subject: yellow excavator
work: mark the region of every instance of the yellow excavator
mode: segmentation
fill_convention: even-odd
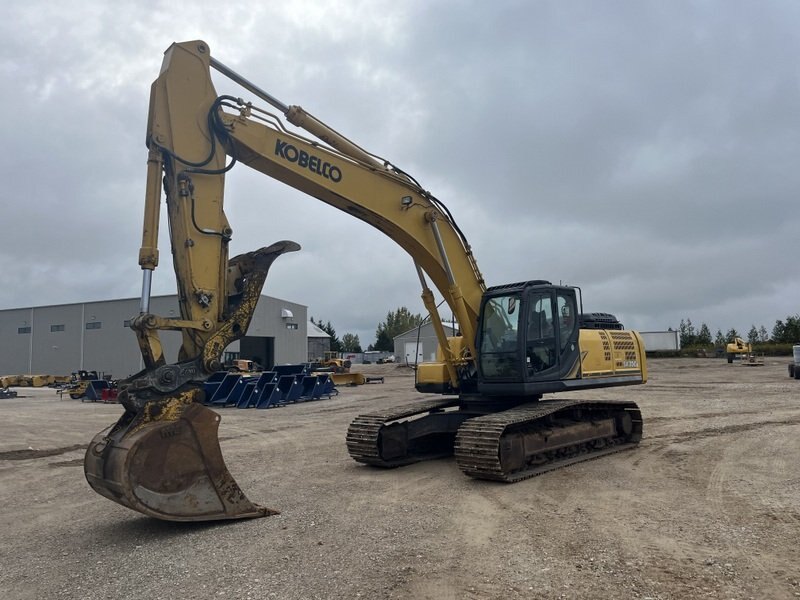
[[[741,338],[736,337],[730,342],[726,344],[726,358],[728,363],[732,363],[737,355],[744,357],[752,354],[752,345]]]
[[[144,369],[119,384],[124,412],[117,423],[93,438],[85,454],[85,475],[92,488],[113,501],[161,520],[190,521],[260,517],[277,512],[249,501],[226,468],[217,437],[220,416],[204,406],[203,382],[218,369],[224,348],[245,334],[271,263],[282,254],[300,249],[289,240],[228,259],[232,231],[223,211],[224,175],[240,162],[378,228],[411,256],[439,343],[438,362],[420,364],[416,370],[416,390],[437,396],[405,406],[361,415],[350,424],[345,440],[351,457],[362,463],[390,468],[453,453],[462,472],[476,478],[513,482],[564,466],[636,446],[643,434],[639,406],[628,400],[543,399],[544,394],[645,383],[647,377],[643,339],[606,313],[583,313],[580,289],[536,280],[487,287],[465,237],[447,207],[400,168],[361,148],[299,107],[287,106],[214,58],[202,40],[173,44],[166,52],[160,74],[152,85],[146,141],[149,148],[142,247],[138,258],[143,274],[140,314],[131,322],[144,360]],[[165,194],[174,267],[178,285],[180,317],[167,319],[150,313],[151,276],[159,261],[157,243],[162,185]],[[211,68],[240,85],[272,108],[262,108],[231,95],[218,95],[211,81]],[[182,332],[182,344],[176,364],[166,362],[158,335],[162,329]],[[432,288],[436,288],[458,322],[458,335],[446,337]],[[305,133],[288,131],[286,121]]]

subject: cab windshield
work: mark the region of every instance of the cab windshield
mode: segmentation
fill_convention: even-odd
[[[503,378],[519,376],[519,363],[517,359],[518,345],[518,327],[521,304],[519,295],[501,296],[489,299],[484,306],[481,335],[480,359],[483,376],[489,378]]]

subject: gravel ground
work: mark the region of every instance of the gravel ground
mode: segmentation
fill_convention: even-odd
[[[768,359],[764,367],[746,367],[713,359],[650,360],[650,382],[644,386],[583,392],[581,397],[634,399],[642,406],[646,435],[638,448],[510,485],[471,480],[460,473],[452,458],[386,471],[358,465],[348,457],[344,441],[347,425],[357,414],[418,399],[409,370],[394,365],[364,366],[366,372],[385,375],[385,383],[343,388],[337,398],[265,411],[222,409],[221,445],[231,472],[252,500],[281,510],[280,516],[219,524],[174,524],[152,520],[100,497],[87,486],[82,471],[82,453],[92,436],[118,418],[121,407],[63,399],[49,389],[18,389],[22,398],[0,400],[0,599],[245,599],[412,598],[416,599],[557,598],[681,599],[686,598],[798,598],[800,594],[800,383],[787,377],[786,359]]]

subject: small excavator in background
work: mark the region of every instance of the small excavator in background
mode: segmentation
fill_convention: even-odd
[[[728,364],[733,363],[735,358],[739,358],[741,364],[745,366],[764,366],[764,357],[753,352],[752,346],[749,342],[745,342],[742,338],[736,337],[734,340],[726,345],[726,357]]]
[[[148,161],[142,246],[138,257],[143,275],[140,315],[132,321],[145,369],[120,383],[119,401],[125,409],[118,422],[92,439],[85,456],[84,472],[91,487],[113,501],[161,520],[190,521],[258,517],[276,513],[249,500],[224,465],[217,435],[220,416],[204,406],[203,382],[221,366],[220,357],[229,343],[245,335],[270,266],[282,254],[298,250],[300,245],[287,240],[229,259],[227,250],[233,233],[223,211],[224,177],[239,162],[363,221],[384,233],[410,255],[439,344],[436,362],[418,364],[415,388],[434,397],[410,405],[359,415],[348,428],[345,444],[357,462],[386,468],[453,454],[461,471],[475,478],[512,482],[575,463],[635,447],[643,435],[639,406],[630,400],[544,399],[545,394],[645,383],[647,376],[644,347],[640,334],[626,330],[608,313],[584,313],[580,289],[535,279],[487,287],[468,242],[447,207],[400,167],[369,153],[299,107],[284,104],[214,58],[202,40],[173,44],[166,52],[160,75],[152,85],[147,130]],[[157,245],[162,185],[165,196],[181,317],[167,318],[149,313],[152,273],[159,261]],[[212,67],[271,106],[270,111],[231,95],[217,95],[210,76]],[[177,362],[166,362],[158,331],[179,330],[183,339]],[[431,283],[457,321],[457,336],[446,336]],[[306,133],[289,132],[284,119]]]
[[[732,363],[737,356],[751,354],[752,352],[752,346],[741,338],[737,337],[726,345],[726,357],[728,364]]]

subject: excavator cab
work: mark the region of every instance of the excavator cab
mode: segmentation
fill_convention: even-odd
[[[548,281],[535,280],[522,283],[499,286],[488,289],[482,301],[478,345],[480,358],[478,388],[484,395],[523,396],[528,397],[562,389],[562,381],[576,375],[579,361],[578,330],[578,302],[575,288],[553,285]]]

